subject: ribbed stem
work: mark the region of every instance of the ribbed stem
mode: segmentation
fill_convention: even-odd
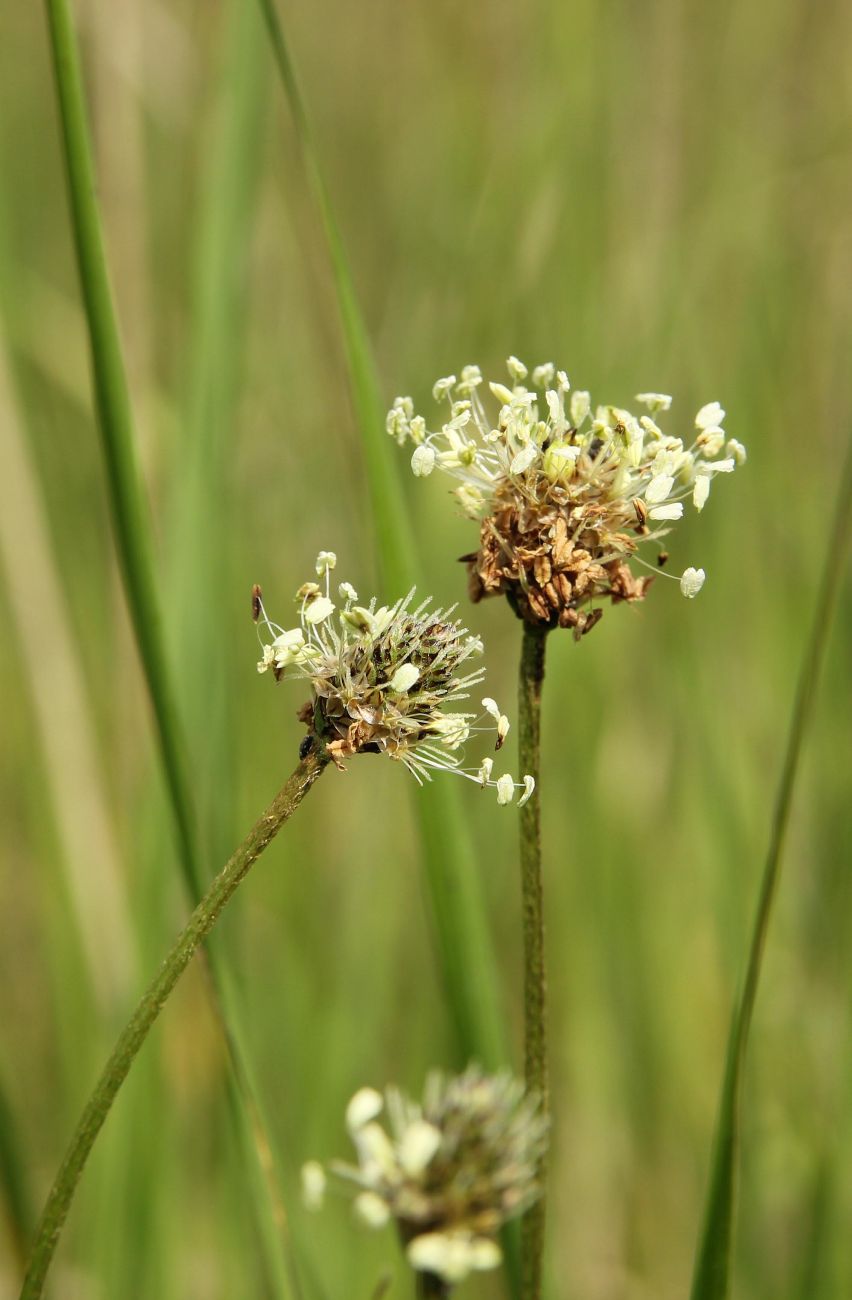
[[[137,1054],[179,978],[248,871],[300,804],[329,762],[325,754],[315,747],[301,763],[213,882],[189,920],[119,1038],[80,1119],[44,1208],[20,1300],[34,1300],[42,1295],[44,1283],[58,1239],[89,1153]]]
[[[525,1023],[524,1046],[526,1088],[539,1095],[543,1114],[549,1114],[546,1012],[546,987],[544,937],[544,905],[541,854],[540,804],[540,720],[547,631],[524,621],[519,678],[518,716],[520,772],[535,777],[535,792],[520,811],[520,850],[524,967],[524,1005]],[[524,1217],[521,1227],[522,1300],[540,1300],[545,1224],[545,1198],[543,1186],[542,1196]],[[543,1182],[547,1171],[542,1167],[540,1176]]]

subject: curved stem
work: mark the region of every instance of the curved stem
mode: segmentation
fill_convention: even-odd
[[[549,1114],[549,1095],[547,1065],[546,996],[543,887],[541,860],[540,799],[540,720],[547,631],[524,621],[519,680],[518,716],[520,772],[535,777],[536,786],[532,796],[520,811],[520,851],[524,953],[525,1073],[527,1088],[540,1096],[543,1115]],[[540,1295],[545,1222],[545,1199],[543,1195],[524,1217],[521,1230],[522,1250],[522,1300],[537,1300]],[[543,1181],[547,1171],[542,1167],[540,1175]]]
[[[34,1300],[42,1295],[44,1282],[64,1222],[89,1153],[138,1052],[185,968],[247,873],[300,803],[328,764],[326,753],[315,747],[297,768],[214,881],[190,918],[120,1036],[79,1121],[71,1143],[46,1202],[21,1293],[21,1300]]]
[[[130,394],[109,278],[80,59],[69,0],[45,0],[48,35],[53,62],[72,231],[89,339],[95,405],[106,473],[107,492],[124,589],[149,694],[166,787],[176,824],[180,867],[192,906],[203,894],[204,861],[194,810],[188,756],[163,634],[162,613],[156,582],[151,524],[137,453]],[[211,1006],[222,1031],[231,1064],[227,1087],[238,1140],[246,1156],[247,1171],[257,1189],[257,1220],[264,1251],[264,1265],[279,1299],[292,1293],[286,1277],[291,1263],[282,1247],[286,1223],[283,1198],[271,1152],[271,1141],[253,1081],[252,1066],[242,1046],[241,1020],[230,997],[227,966],[215,949],[207,949]]]

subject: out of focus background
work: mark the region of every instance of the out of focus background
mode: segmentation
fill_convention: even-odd
[[[279,5],[387,399],[408,392],[426,410],[433,379],[474,361],[500,379],[505,356],[555,362],[596,399],[624,403],[648,388],[676,395],[667,430],[688,430],[698,405],[718,397],[750,460],[671,536],[672,568],[703,565],[709,579],[694,603],[661,580],[641,607],[611,609],[590,638],[552,637],[546,686],[544,806],[555,1128],[549,1252],[550,1300],[675,1300],[687,1294],[702,1210],[728,1021],[744,960],[793,692],[852,420],[852,9],[838,0],[474,2]],[[325,242],[256,6],[244,0],[76,0],[108,248],[157,543],[158,573],[210,876],[294,765],[300,688],[258,677],[248,595],[255,580],[283,623],[320,547],[338,552],[338,576],[369,593],[379,570]],[[42,1200],[105,1053],[186,913],[149,708],[117,569],[90,385],[42,6],[6,5],[0,18],[0,770],[0,1070],[5,1194],[0,1211],[0,1296],[15,1295],[24,1230]],[[285,1168],[290,1232],[307,1300],[368,1300],[388,1268],[391,1298],[409,1294],[393,1235],[358,1230],[343,1200],[312,1216],[298,1202],[298,1168],[307,1158],[349,1157],[342,1112],[359,1085],[419,1087],[429,1067],[458,1065],[433,939],[410,777],[392,764],[362,760],[326,777],[253,874],[220,925],[259,1088]],[[847,599],[837,621],[796,798],[790,844],[757,1010],[746,1088],[734,1294],[741,1300],[835,1300],[852,1293],[852,1106],[849,654],[852,619]],[[197,963],[155,1029],[88,1166],[55,1266],[52,1295],[68,1300],[214,1300],[268,1295],[249,1191],[227,1110],[225,1057]],[[424,592],[456,601],[487,644],[490,692],[512,713],[519,631],[501,601],[467,608],[460,556],[474,541],[438,478],[415,482],[400,451],[399,476]],[[520,1066],[520,962],[514,814],[465,786],[460,792],[495,946],[509,1041]],[[462,1294],[501,1295],[493,1274]]]

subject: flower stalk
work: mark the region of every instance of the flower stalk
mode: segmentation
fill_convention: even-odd
[[[544,940],[544,902],[542,868],[539,782],[541,698],[544,677],[547,630],[524,620],[520,663],[518,703],[519,759],[523,770],[531,775],[536,783],[533,794],[520,810],[520,843],[524,984],[524,1055],[526,1088],[540,1097],[542,1115],[547,1118],[549,1113],[548,1064],[546,1014],[546,982]],[[542,1195],[529,1209],[522,1222],[522,1294],[525,1300],[535,1300],[540,1294],[545,1221],[545,1170],[543,1166],[539,1173]]]
[[[452,1288],[450,1283],[446,1282],[436,1274],[421,1272],[417,1272],[416,1292],[417,1300],[449,1300]]]
[[[325,749],[315,742],[214,881],[191,916],[119,1038],[80,1119],[45,1206],[19,1300],[35,1300],[42,1295],[46,1276],[67,1214],[90,1151],[137,1054],[184,970],[246,875],[299,805],[330,762]]]

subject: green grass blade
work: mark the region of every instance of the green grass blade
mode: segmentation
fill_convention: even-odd
[[[137,460],[129,390],[108,277],[77,46],[68,0],[46,0],[76,255],[89,333],[96,408],[107,474],[109,497],[124,587],[153,708],[161,758],[178,833],[181,865],[187,890],[194,903],[203,895],[203,869],[200,842],[193,814],[186,758],[166,656],[154,570],[150,528]],[[256,1135],[261,1123],[235,1029],[226,1026],[219,997],[217,1003],[233,1069],[232,1086],[238,1088],[248,1116],[240,1126],[248,1159],[266,1163],[256,1147],[249,1145],[249,1134]],[[281,1295],[289,1294],[286,1263],[277,1258],[281,1243],[277,1228],[281,1210],[268,1179],[262,1181],[266,1194],[258,1204],[264,1242],[276,1247],[267,1261]],[[217,991],[223,981],[223,971],[211,946],[209,955]]]
[[[137,460],[129,392],[106,264],[80,67],[68,0],[46,0],[76,256],[90,339],[93,384],[118,555],[132,622],[154,711],[162,762],[181,846],[181,857],[187,877],[196,889],[201,882],[201,863],[175,701],[169,680],[164,651],[160,609],[156,591],[149,524]]]
[[[488,1069],[507,1062],[507,1048],[494,955],[471,846],[455,790],[443,781],[416,795],[429,893],[436,929],[437,945],[461,1059],[476,1058]],[[385,409],[368,336],[359,307],[351,274],[286,40],[273,0],[260,0],[276,63],[294,119],[306,170],[325,234],[333,272],[356,417],[361,436],[381,572],[389,596],[403,592],[415,583],[416,571],[410,525],[406,517],[395,448],[385,432]]]
[[[730,1290],[730,1272],[735,1213],[742,1082],[748,1041],[763,957],[778,882],[803,743],[815,701],[831,625],[845,569],[844,563],[852,529],[852,448],[851,444],[839,492],[835,525],[828,544],[815,612],[801,667],[780,780],[742,990],[733,1015],[717,1120],[710,1183],[706,1200],[704,1224],[693,1276],[691,1300],[726,1300]]]

